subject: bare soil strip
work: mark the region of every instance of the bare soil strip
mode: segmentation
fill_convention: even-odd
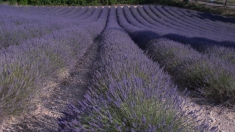
[[[199,117],[196,118],[199,120],[204,120],[212,126],[217,126],[218,128],[218,132],[235,132],[235,110],[233,109],[227,108],[221,105],[216,105],[206,99],[205,99],[201,97],[196,97],[197,95],[194,97],[189,97],[181,96],[184,98],[188,101],[187,107],[183,108],[187,111],[191,111],[195,110],[199,111],[195,114]]]
[[[75,67],[71,71],[65,70],[67,69],[62,69],[59,75],[55,78],[48,80],[45,84],[43,88],[43,94],[38,96],[34,101],[35,108],[28,113],[25,113],[18,117],[12,117],[8,119],[3,122],[2,126],[0,126],[0,131],[7,132],[56,132],[58,128],[57,122],[57,118],[61,116],[60,110],[61,111],[65,109],[68,102],[76,104],[77,100],[81,100],[86,90],[87,86],[86,81],[90,79],[89,72],[91,66],[94,60],[96,59],[96,55],[98,50],[98,43],[93,43],[83,56],[77,63]]]

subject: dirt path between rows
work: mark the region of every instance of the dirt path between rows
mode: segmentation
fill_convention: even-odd
[[[188,103],[184,109],[185,110],[189,112],[189,111],[193,111],[195,110],[197,111],[196,115],[198,120],[205,120],[211,127],[216,126],[218,127],[218,131],[215,132],[235,132],[235,110],[232,108],[227,108],[222,105],[218,105],[214,104],[213,103],[208,101],[208,99],[200,97],[197,94],[196,96],[192,95],[189,97],[181,96],[186,99]]]
[[[43,87],[43,95],[41,95],[34,100],[35,109],[28,113],[23,114],[18,117],[12,117],[8,119],[3,122],[2,126],[0,126],[0,131],[7,132],[54,132],[58,131],[57,118],[63,115],[59,112],[65,109],[68,102],[76,103],[78,99],[81,100],[83,96],[87,86],[86,81],[90,79],[89,71],[92,64],[96,58],[97,53],[98,49],[98,45],[95,41],[91,46],[81,58],[76,65],[71,71],[63,70],[63,72],[55,78],[53,78],[46,82],[45,87]]]

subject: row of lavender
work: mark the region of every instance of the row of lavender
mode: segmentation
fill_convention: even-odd
[[[119,21],[120,25],[127,31],[135,42],[142,48],[147,51],[149,55],[163,67],[167,71],[171,74],[178,84],[191,89],[195,90],[204,96],[213,100],[216,102],[225,103],[231,106],[235,103],[235,84],[233,80],[235,79],[235,72],[234,65],[235,53],[233,48],[226,48],[222,43],[216,44],[206,43],[202,45],[201,41],[194,41],[195,44],[185,45],[181,43],[166,39],[167,38],[171,38],[170,36],[162,32],[167,32],[171,31],[170,29],[162,30],[164,29],[153,30],[146,27],[149,23],[142,17],[136,12],[133,11],[137,9],[124,7],[123,9],[119,8],[117,9]],[[174,40],[182,41],[182,38],[176,37]],[[230,40],[225,34],[224,38]],[[193,32],[189,35],[195,35]],[[151,16],[152,19],[157,17]],[[159,28],[159,26],[151,26]],[[191,41],[190,40],[185,42],[187,43]]]
[[[71,20],[63,23],[63,19],[51,16],[51,17],[58,22],[46,23],[48,16],[41,15],[37,16],[41,18],[40,22],[45,22],[46,27],[53,29],[50,33],[46,33],[27,39],[18,45],[12,44],[9,46],[0,50],[0,95],[1,99],[0,104],[0,119],[3,120],[5,116],[18,114],[30,107],[30,101],[38,94],[40,94],[43,82],[48,78],[56,74],[62,70],[73,66],[78,59],[83,56],[87,48],[92,44],[94,39],[101,33],[105,26],[108,14],[108,8],[100,9],[102,8],[92,8],[93,11],[87,11],[80,15],[85,18],[80,20],[77,18]],[[10,17],[9,21],[13,22],[13,26],[17,25],[17,22],[26,21],[29,23],[34,22],[34,19],[30,20],[30,13],[21,13],[22,19],[14,19],[14,12],[16,15],[19,7],[12,7],[10,8],[0,9],[5,11],[13,13],[0,16],[2,19]],[[57,24],[62,26],[55,30],[52,26]],[[39,28],[40,32],[45,29]],[[35,21],[39,20],[37,17]],[[18,40],[21,39],[16,37]],[[10,35],[12,37],[16,36]]]
[[[210,25],[205,25],[203,24],[207,22],[201,20],[197,14],[197,17],[193,17],[193,19],[188,17],[184,17],[186,18],[181,20],[183,21],[194,20],[193,22],[193,23],[188,22],[188,23],[193,24],[200,22],[201,26],[199,25],[194,25],[198,27],[198,28],[206,28],[206,30],[203,34],[203,32],[199,32],[205,37],[196,37],[195,33],[196,33],[194,26],[184,31],[189,34],[186,35],[188,36],[193,36],[193,38],[191,37],[191,38],[184,36],[178,31],[176,31],[180,34],[174,34],[173,35],[174,31],[170,31],[170,33],[166,34],[163,36],[186,44],[189,44],[194,48],[200,52],[206,53],[209,54],[213,54],[219,57],[227,60],[233,63],[234,63],[235,56],[234,49],[231,48],[219,47],[220,46],[234,47],[234,42],[230,42],[234,41],[234,28],[234,24],[230,23],[226,24],[221,22],[217,19],[217,21],[213,22],[214,26],[218,25],[216,30],[214,31],[219,33],[221,34],[211,34],[210,29],[215,29]],[[158,12],[150,12],[147,7],[148,6],[144,6],[144,7],[149,15],[150,14],[151,18],[146,16],[148,15],[142,13],[143,18],[139,17],[141,16],[136,17],[139,21],[140,22],[144,23],[143,17],[144,18],[150,22],[152,19],[160,21],[156,18],[158,17],[153,15],[157,13]],[[174,11],[180,15],[179,10],[180,11],[183,12],[187,12],[186,11],[178,9],[179,11],[177,12],[178,11],[174,8],[165,7],[165,8],[170,9]],[[175,19],[174,18],[175,21],[181,17],[185,16],[188,14],[186,13],[179,16]],[[224,39],[224,40],[219,41],[219,39],[216,40],[216,36],[217,38],[218,36]],[[160,34],[159,31],[154,31],[159,34]],[[147,24],[146,20],[144,25],[148,25]],[[184,28],[182,27],[178,29],[177,30]],[[197,21],[195,21],[196,18]],[[203,18],[206,19],[208,18]],[[223,25],[220,24],[222,23]],[[210,27],[208,28],[205,27]],[[232,37],[227,37],[230,36]],[[232,40],[230,41],[227,40]]]
[[[67,16],[68,20],[64,19],[63,15],[61,13],[60,15],[55,17],[54,14],[60,13],[60,11],[55,11],[52,13],[46,13],[48,14],[44,15],[41,13],[39,13],[41,9],[29,7],[17,7],[13,8],[9,6],[1,6],[0,10],[2,11],[0,12],[7,12],[3,14],[0,14],[0,48],[4,48],[9,46],[12,45],[19,45],[23,42],[27,40],[35,38],[39,38],[46,35],[51,33],[54,31],[62,29],[66,27],[77,25],[81,25],[84,23],[94,21],[98,18],[101,11],[101,8],[96,9],[94,8],[83,8],[78,12],[74,12],[70,11],[63,14]],[[72,16],[68,14],[74,13],[73,16]],[[66,9],[61,8],[65,11]],[[43,12],[47,12],[46,8],[45,11]],[[83,21],[85,20],[86,22]]]
[[[192,18],[186,15],[187,14],[181,14],[180,16],[180,11],[184,13],[184,10],[178,10],[174,8],[165,7],[157,6],[144,6],[142,7],[137,7],[137,9],[133,7],[130,8],[130,10],[138,22],[144,25],[149,28],[157,28],[159,29],[159,25],[158,27],[154,24],[151,23],[153,23],[153,19],[159,24],[160,22],[160,29],[164,29],[167,30],[168,28],[168,32],[165,32],[165,35],[170,34],[177,34],[188,37],[200,37],[202,38],[206,36],[206,38],[219,41],[225,40],[229,40],[234,41],[234,34],[230,33],[235,31],[235,29],[232,23],[223,23],[223,25],[216,21],[214,22],[209,23],[205,20],[199,19],[198,17],[194,17]],[[224,36],[220,36],[221,32]]]
[[[93,66],[93,72],[94,74],[89,89],[85,95],[83,100],[78,101],[78,104],[69,104],[68,108],[63,112],[64,116],[59,119],[59,131],[69,132],[70,131],[83,132],[90,131],[94,132],[101,131],[121,132],[126,131],[138,132],[139,131],[147,131],[151,132],[160,131],[209,131],[208,126],[202,122],[198,123],[192,119],[196,118],[193,111],[187,112],[182,109],[188,104],[177,94],[175,85],[171,81],[170,76],[161,69],[158,64],[149,59],[144,53],[131,39],[127,33],[121,28],[119,26],[117,22],[116,9],[111,6],[108,22],[105,30],[101,36],[99,42],[100,46],[99,55],[96,65]],[[209,130],[216,131],[216,127],[215,127]]]
[[[130,18],[127,18],[129,22],[131,22],[136,25],[134,26],[140,27],[147,30],[151,30],[156,32],[161,35],[165,35],[165,37],[177,36],[174,38],[178,38],[177,41],[182,41],[183,38],[188,39],[184,41],[188,41],[191,42],[192,40],[197,41],[198,45],[207,43],[224,44],[228,45],[234,43],[234,34],[235,30],[234,28],[234,24],[230,23],[226,24],[227,23],[222,23],[225,25],[219,25],[216,21],[212,23],[204,24],[207,22],[204,20],[200,20],[195,21],[195,19],[190,17],[185,16],[187,15],[182,16],[178,15],[176,11],[172,10],[171,13],[174,12],[176,16],[171,15],[166,11],[162,10],[165,8],[150,6],[144,6],[142,7],[137,7],[137,9],[133,7],[128,8],[124,9],[125,12],[129,12],[129,14],[131,14]],[[175,8],[171,8],[169,9],[173,9]]]
[[[235,32],[234,23],[224,23],[219,21],[219,19],[211,25],[209,22],[207,25],[207,21],[199,19],[199,16],[191,18],[189,17],[184,17],[188,15],[186,14],[177,15],[181,13],[178,11],[185,12],[187,11],[178,9],[178,10],[174,8],[164,7],[165,8],[156,7],[160,10],[166,8],[168,12],[175,15],[174,20],[166,11],[162,11],[165,15],[162,14],[152,6],[149,7],[144,5],[145,13],[141,7],[136,7],[140,15],[139,15],[135,8],[132,7],[131,10],[134,17],[129,15],[128,20],[133,23],[138,23],[137,26],[147,30],[150,30],[145,25],[149,25],[153,28],[156,28],[156,30],[151,30],[162,36],[168,38],[187,44],[189,44],[194,48],[200,52],[211,54],[215,54],[217,56],[223,56],[221,57],[233,63],[235,58],[234,49],[230,48],[220,47],[218,46],[234,47],[235,42],[234,41],[235,35],[234,37]],[[170,24],[166,25],[170,27],[166,27],[158,28],[162,26],[161,24],[166,24],[168,23]],[[177,24],[175,30],[172,30],[175,24]],[[201,31],[195,30],[197,29],[204,29]],[[126,8],[124,12],[129,12]],[[230,54],[227,58],[227,52]],[[163,20],[159,19],[160,16]],[[173,10],[169,12],[168,10]],[[154,23],[155,21],[154,25],[150,25]],[[193,25],[194,26],[190,26],[190,24]],[[183,32],[180,31],[183,29]],[[177,35],[175,32],[176,29]],[[172,20],[170,19],[168,18],[172,18]],[[164,19],[168,19],[164,21]],[[149,10],[152,9],[152,13],[151,10]],[[203,18],[206,19],[208,18]]]

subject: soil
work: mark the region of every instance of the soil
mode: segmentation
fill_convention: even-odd
[[[90,79],[89,73],[92,63],[96,59],[96,55],[98,50],[98,45],[95,41],[87,50],[85,54],[80,59],[77,63],[75,67],[69,71],[70,70],[64,69],[59,71],[63,71],[55,78],[51,78],[45,83],[45,87],[43,87],[43,92],[36,99],[32,101],[36,108],[37,109],[32,110],[28,113],[25,113],[20,116],[16,117],[11,117],[5,120],[0,127],[0,131],[7,132],[54,132],[58,131],[57,118],[63,115],[59,112],[64,110],[69,102],[75,104],[77,101],[82,99],[87,87],[86,80]]]
[[[218,127],[218,131],[215,132],[235,132],[235,109],[233,108],[227,108],[220,104],[216,104],[212,102],[209,101],[209,100],[202,97],[200,97],[197,95],[191,95],[188,97],[183,96],[181,97],[185,98],[188,102],[185,108],[184,109],[189,112],[190,111],[196,110],[198,111],[196,115],[198,116],[197,119],[200,120],[205,120],[211,127],[216,126]]]

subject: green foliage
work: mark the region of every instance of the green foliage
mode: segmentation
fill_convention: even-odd
[[[117,0],[110,0],[109,3],[110,5],[117,4]]]
[[[27,5],[28,4],[28,0],[18,0],[17,3],[21,5]]]
[[[9,0],[9,4],[13,5],[17,3],[17,0]]]
[[[83,6],[87,5],[86,4],[86,0],[79,0],[79,4]]]
[[[34,5],[44,5],[43,1],[39,0],[29,0],[29,4]]]

